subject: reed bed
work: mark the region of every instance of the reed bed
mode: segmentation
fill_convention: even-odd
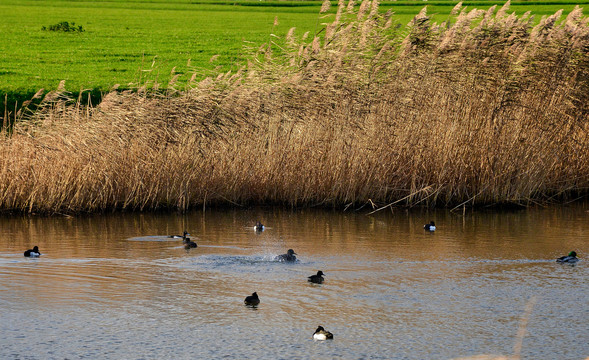
[[[394,13],[379,13],[377,0],[356,5],[340,1],[336,14],[319,16],[330,23],[318,27],[317,34],[297,34],[296,28],[262,46],[242,70],[192,82],[189,89],[177,90],[173,79],[166,89],[110,92],[95,109],[65,99],[63,90],[48,94],[39,108],[16,124],[12,134],[0,140],[0,209],[26,212],[67,213],[121,209],[185,209],[216,204],[250,205],[323,206],[346,208],[401,206],[470,206],[496,204],[529,204],[564,201],[587,195],[589,186],[589,21],[578,7],[564,19],[559,11],[533,26],[530,13],[519,16],[509,13],[509,4],[486,11],[455,6],[452,17],[440,24],[431,22],[425,7],[406,27],[395,23]]]

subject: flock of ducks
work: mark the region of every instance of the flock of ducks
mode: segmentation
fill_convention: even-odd
[[[198,245],[187,236],[191,235],[186,231],[184,231],[183,235],[171,235],[167,237],[170,238],[179,239],[179,238],[183,239],[183,241],[185,249],[196,248]]]
[[[287,253],[276,256],[273,260],[288,263],[293,263],[297,261],[296,254],[293,249],[288,249]],[[183,235],[171,235],[167,238],[182,239],[186,249],[195,248],[199,246],[187,236],[191,235],[186,231],[184,231]],[[324,340],[333,339],[333,334],[327,331],[320,325],[313,334],[313,340]],[[560,257],[555,261],[558,263],[564,263],[573,264],[578,262],[579,260],[575,251],[571,251],[568,255]],[[256,291],[251,296],[247,296],[244,301],[245,305],[254,307],[260,305],[260,300]],[[325,275],[320,269],[316,274],[308,277],[309,282],[318,284],[322,284],[324,280],[323,276]],[[41,256],[38,246],[34,246],[33,249],[29,249],[24,252],[24,256],[34,258]],[[433,220],[429,223],[424,225],[424,231],[433,232],[437,229]],[[264,225],[258,221],[254,227],[255,232],[260,232],[265,229]]]
[[[276,261],[288,263],[293,263],[297,261],[296,255],[297,255],[293,249],[288,249],[286,254],[282,254],[275,257],[274,260]],[[333,334],[325,330],[322,326],[318,326],[318,327],[313,335],[313,340],[324,340],[333,339]],[[260,304],[260,300],[256,291],[252,295],[248,296],[244,299],[244,304],[247,306],[255,307]],[[323,275],[325,275],[320,269],[316,274],[308,277],[309,282],[318,284],[322,284],[324,280]],[[258,221],[254,227],[254,231],[259,232],[264,231],[265,227],[262,223]]]

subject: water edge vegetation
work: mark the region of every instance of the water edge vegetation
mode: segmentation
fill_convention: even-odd
[[[378,1],[355,4],[340,1],[328,24],[315,36],[292,29],[281,39],[276,35],[253,56],[247,66],[200,80],[188,79],[189,86],[176,87],[176,75],[166,85],[151,84],[134,91],[110,92],[95,109],[71,100],[63,87],[45,96],[39,109],[15,124],[12,134],[0,142],[0,208],[13,211],[54,213],[124,209],[185,209],[206,204],[277,204],[290,206],[381,207],[397,205],[449,206],[495,204],[529,204],[565,200],[588,194],[589,183],[589,21],[578,7],[563,18],[561,10],[535,23],[530,13],[519,16],[509,12],[510,3],[486,10],[466,9],[459,2],[446,21],[434,23],[425,8],[405,27],[396,22],[392,12],[380,13]]]

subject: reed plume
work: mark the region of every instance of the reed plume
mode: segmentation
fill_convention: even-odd
[[[508,4],[501,9],[465,11],[460,5],[455,8],[457,16],[440,25],[432,22],[425,9],[406,27],[391,25],[392,16],[377,12],[378,1],[364,0],[356,13],[351,0],[347,7],[352,14],[340,14],[326,39],[316,36],[297,38],[290,32],[281,51],[268,52],[263,45],[244,70],[210,77],[179,91],[109,92],[98,107],[88,108],[68,100],[64,89],[48,94],[40,109],[15,124],[12,135],[0,139],[0,208],[6,210],[55,213],[125,209],[182,209],[212,204],[275,204],[291,206],[416,206],[447,206],[499,204],[527,205],[571,199],[588,194],[589,182],[589,25],[579,8],[562,21],[558,12],[532,27],[531,16],[508,14]]]

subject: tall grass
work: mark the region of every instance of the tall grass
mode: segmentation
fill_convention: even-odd
[[[41,109],[15,125],[13,135],[0,141],[0,208],[28,212],[70,212],[121,209],[181,209],[211,204],[279,204],[291,206],[384,207],[391,205],[455,206],[509,203],[527,205],[540,202],[561,201],[588,194],[589,185],[589,21],[577,7],[563,20],[559,11],[533,26],[530,13],[520,17],[508,13],[509,3],[499,9],[466,10],[457,4],[454,19],[433,24],[425,8],[406,26],[399,26],[391,13],[379,14],[377,1],[365,1],[353,7],[340,0],[338,11],[316,35],[290,31],[284,39],[272,38],[239,73],[230,72],[193,84],[189,90],[177,91],[172,80],[164,94],[141,91],[108,94],[98,107],[91,109],[63,99],[63,91],[50,93]]]

